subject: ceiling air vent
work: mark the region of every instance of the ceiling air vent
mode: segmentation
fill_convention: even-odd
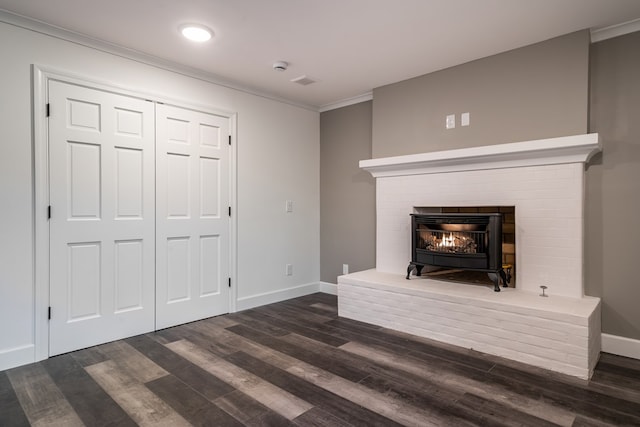
[[[302,76],[292,79],[291,82],[299,84],[304,86],[309,85],[316,82],[317,81],[310,78],[305,75],[302,75]]]

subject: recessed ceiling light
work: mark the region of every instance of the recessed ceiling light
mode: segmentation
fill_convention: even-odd
[[[209,40],[212,36],[212,31],[206,27],[202,25],[196,24],[187,24],[179,26],[179,29],[183,36],[189,40],[196,42],[204,42]]]

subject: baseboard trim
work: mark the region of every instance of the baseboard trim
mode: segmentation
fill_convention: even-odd
[[[237,311],[244,310],[265,305],[279,302],[298,297],[318,292],[320,286],[318,282],[316,282],[270,292],[250,296],[241,298],[238,298],[236,306]]]
[[[35,346],[31,344],[23,346],[4,350],[0,350],[0,371],[1,371],[35,362]]]
[[[319,282],[319,291],[325,293],[333,295],[337,295],[337,285],[332,283],[326,282]]]
[[[638,359],[640,359],[640,340],[633,339],[619,336],[602,333],[602,351],[608,353]]]

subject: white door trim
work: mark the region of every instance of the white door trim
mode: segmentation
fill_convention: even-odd
[[[46,105],[48,101],[48,81],[55,80],[120,94],[142,98],[226,117],[231,121],[229,130],[232,140],[230,156],[230,201],[232,212],[230,223],[230,264],[229,269],[232,281],[229,305],[229,312],[236,312],[237,284],[237,132],[237,114],[207,105],[199,105],[174,98],[169,95],[157,93],[151,94],[134,90],[113,82],[99,81],[86,76],[55,68],[33,64],[32,68],[33,90],[33,101],[32,112],[33,118],[34,170],[33,174],[34,190],[33,210],[34,224],[34,326],[35,362],[49,358],[49,343],[48,310],[50,298],[49,291],[49,233],[48,208],[49,204],[48,137],[48,122],[46,116]]]
[[[232,210],[230,220],[230,230],[229,247],[230,253],[229,260],[230,264],[229,268],[229,272],[232,282],[229,294],[229,311],[232,313],[237,311],[237,291],[238,285],[237,280],[238,276],[237,265],[237,255],[238,251],[237,246],[238,237],[237,232],[238,228],[237,217],[237,208],[238,204],[237,199],[237,154],[238,150],[237,113],[235,113],[230,116],[229,130],[231,137],[230,157],[229,202]]]
[[[33,65],[33,104],[32,109],[34,128],[34,247],[34,328],[35,362],[48,358],[49,352],[48,317],[49,295],[49,225],[47,211],[49,205],[48,154],[48,122],[46,118],[46,110],[48,79],[45,70]]]

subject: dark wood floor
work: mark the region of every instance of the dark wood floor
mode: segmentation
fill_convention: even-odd
[[[640,361],[604,354],[591,381],[587,382],[464,349],[337,317],[336,297],[325,294],[316,294],[280,303],[184,325],[51,358],[46,361],[0,372],[0,426],[38,425],[87,426],[117,425],[306,426],[388,426],[396,425],[437,426],[495,425],[524,426],[562,425],[567,426],[640,425]]]

